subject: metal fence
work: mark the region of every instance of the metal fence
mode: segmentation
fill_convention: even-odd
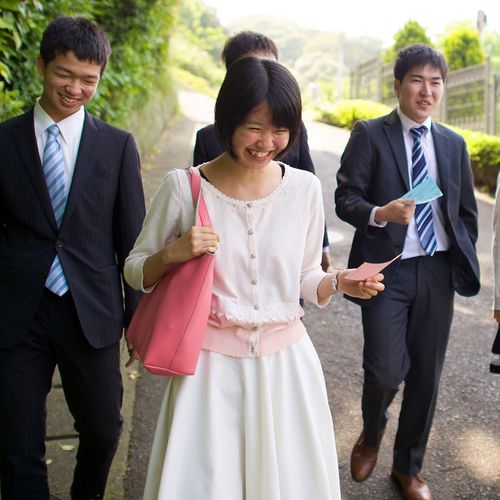
[[[440,106],[436,113],[435,118],[451,125],[492,134],[500,135],[500,78],[498,74],[492,72],[489,61],[484,64],[476,65],[449,72],[445,84],[445,92]],[[351,72],[351,98],[368,99],[383,103],[392,107],[396,106],[397,100],[393,92],[393,64],[385,64],[377,58],[363,63]]]

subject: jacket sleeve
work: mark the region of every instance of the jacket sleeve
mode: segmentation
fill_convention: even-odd
[[[493,259],[494,281],[494,298],[493,309],[500,309],[500,198],[499,200],[500,192],[500,173],[497,181],[497,185],[493,218],[493,230],[492,249]]]
[[[114,244],[117,260],[122,278],[126,258],[132,248],[141,228],[145,213],[145,203],[141,177],[139,156],[134,138],[130,133],[125,142],[120,173],[119,188],[114,214]],[[132,289],[123,279],[125,305],[124,312],[124,325],[126,328],[140,299],[141,294]]]
[[[370,135],[366,123],[358,120],[351,133],[350,138],[341,159],[341,165],[337,175],[337,182],[338,186],[335,192],[335,209],[339,218],[362,231],[374,232],[382,229],[369,226],[370,213],[376,205],[370,201],[370,191],[373,172],[373,153]]]

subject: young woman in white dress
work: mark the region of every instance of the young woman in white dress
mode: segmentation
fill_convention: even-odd
[[[132,287],[149,292],[171,265],[210,252],[216,252],[212,307],[204,343],[195,376],[169,378],[151,453],[144,498],[150,500],[328,500],[341,499],[333,425],[321,365],[301,319],[303,312],[298,299],[303,298],[322,307],[337,291],[368,299],[383,289],[382,274],[360,283],[344,279],[347,271],[325,274],[320,267],[324,224],[323,204],[319,180],[311,173],[292,168],[274,160],[289,147],[298,134],[301,121],[301,101],[299,87],[290,72],[277,62],[248,56],[230,66],[215,103],[215,126],[227,152],[198,167],[202,176],[202,191],[214,228],[193,227],[194,213],[188,177],[183,169],[169,172],[152,202],[141,233],[125,264],[125,277]]]

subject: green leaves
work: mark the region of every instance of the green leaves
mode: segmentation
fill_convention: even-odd
[[[92,112],[120,126],[124,126],[134,110],[142,108],[147,101],[150,93],[168,85],[168,54],[170,35],[175,17],[178,0],[0,0],[0,90],[0,122],[31,106],[41,91],[41,84],[34,65],[42,35],[49,21],[59,15],[80,15],[96,21],[108,34],[113,50],[109,66],[99,86],[98,93],[90,105]]]

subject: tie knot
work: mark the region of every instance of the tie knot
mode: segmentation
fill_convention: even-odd
[[[58,135],[60,131],[57,125],[55,124],[53,124],[47,128],[47,130],[48,134],[54,138]]]
[[[415,139],[419,139],[423,136],[427,129],[427,127],[423,125],[422,126],[410,128],[410,132]]]

